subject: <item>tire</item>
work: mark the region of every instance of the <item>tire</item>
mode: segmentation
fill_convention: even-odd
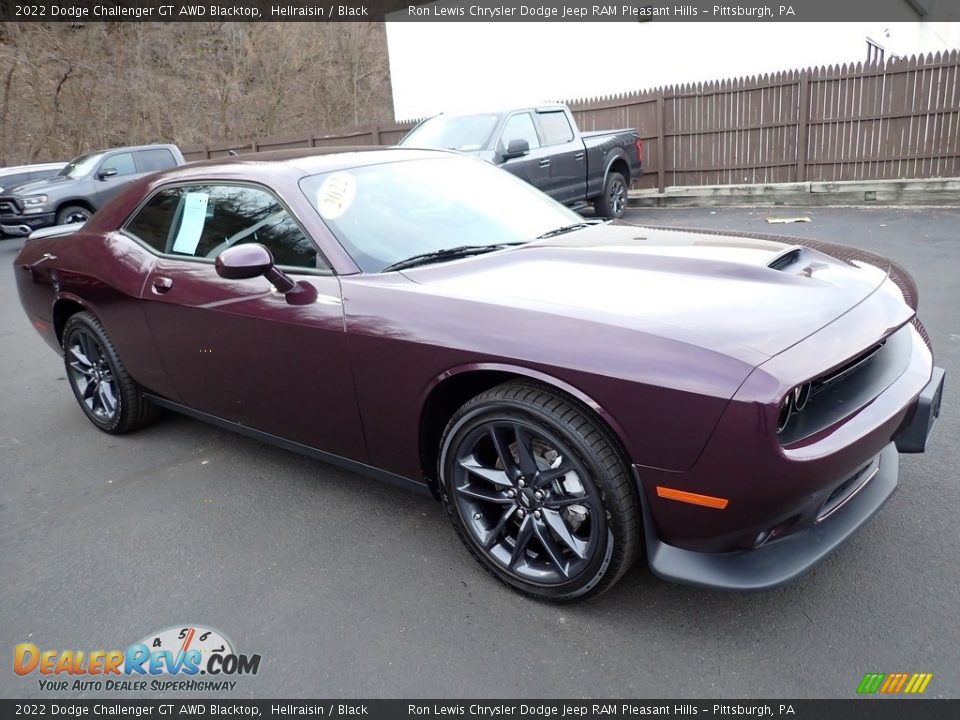
[[[611,587],[632,565],[640,551],[640,508],[626,465],[609,432],[589,416],[586,408],[543,385],[525,382],[508,382],[481,394],[466,403],[453,415],[442,436],[439,464],[441,499],[455,529],[470,552],[493,576],[519,592],[538,599],[565,602],[596,597]]]
[[[59,210],[56,216],[56,225],[62,225],[85,222],[89,220],[93,214],[90,210],[84,207],[76,205],[69,205]]]
[[[618,172],[610,172],[607,176],[602,195],[596,198],[594,202],[595,211],[598,216],[614,218],[621,218],[625,212],[627,200],[627,184],[623,175]]]
[[[159,413],[158,409],[143,396],[141,388],[128,374],[101,323],[90,312],[80,312],[69,318],[64,329],[63,338],[64,360],[67,377],[80,407],[95,426],[109,434],[124,434],[141,427],[153,420]]]

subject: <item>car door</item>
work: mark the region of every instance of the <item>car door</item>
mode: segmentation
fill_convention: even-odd
[[[138,168],[135,162],[133,152],[129,151],[109,153],[103,158],[93,174],[93,180],[99,208],[101,207],[118,193],[129,183],[135,180],[144,174]]]
[[[536,116],[543,144],[550,155],[550,193],[556,200],[569,204],[586,199],[587,162],[583,141],[577,137],[565,112],[561,109],[552,110],[537,111]]]
[[[366,454],[347,350],[340,285],[313,244],[284,204],[267,188],[240,184],[206,184],[160,188],[125,227],[124,232],[153,248],[159,255],[142,291],[146,318],[160,357],[182,404],[201,412],[284,439],[361,461]],[[292,305],[263,277],[229,281],[217,275],[213,258],[228,246],[257,241],[272,251],[276,262],[293,280],[312,286],[317,299],[306,305]]]
[[[530,113],[526,111],[514,113],[506,119],[497,139],[495,147],[498,157],[502,158],[512,140],[526,140],[529,145],[529,152],[525,155],[504,160],[501,167],[545,192],[550,192],[550,162],[549,152],[542,148],[538,133]]]

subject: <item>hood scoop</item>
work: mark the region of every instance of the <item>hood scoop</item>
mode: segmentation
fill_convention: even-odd
[[[793,246],[785,249],[774,257],[767,265],[768,268],[779,271],[783,271],[788,267],[796,263],[800,259],[802,252],[802,247]]]

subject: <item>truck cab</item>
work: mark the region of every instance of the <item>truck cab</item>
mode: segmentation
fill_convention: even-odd
[[[419,123],[399,143],[405,147],[449,149],[476,155],[516,175],[566,205],[577,208],[592,202],[599,215],[619,217],[625,208],[627,186],[642,173],[642,145],[636,132],[629,129],[581,133],[569,108],[561,103],[494,112],[438,115]]]
[[[86,221],[101,207],[131,182],[149,173],[185,164],[185,160],[175,145],[148,145],[118,148],[80,155],[69,162],[55,176],[14,187],[0,195],[0,230],[4,235],[25,236],[40,228]]]

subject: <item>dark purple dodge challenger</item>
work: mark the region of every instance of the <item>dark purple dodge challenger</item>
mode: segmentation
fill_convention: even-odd
[[[899,452],[922,452],[939,409],[944,373],[934,365],[926,334],[916,317],[917,291],[908,273],[882,258],[833,245],[652,228],[585,220],[509,174],[477,160],[446,152],[372,149],[320,154],[271,153],[193,164],[139,180],[86,223],[30,238],[14,263],[19,292],[27,316],[51,347],[63,353],[69,381],[84,413],[102,431],[119,434],[141,427],[165,407],[390,481],[427,489],[439,496],[468,550],[497,578],[530,596],[559,601],[597,596],[622,576],[644,549],[653,572],[670,580],[737,590],[766,589],[792,580],[826,556],[876,512],[897,486]]]

